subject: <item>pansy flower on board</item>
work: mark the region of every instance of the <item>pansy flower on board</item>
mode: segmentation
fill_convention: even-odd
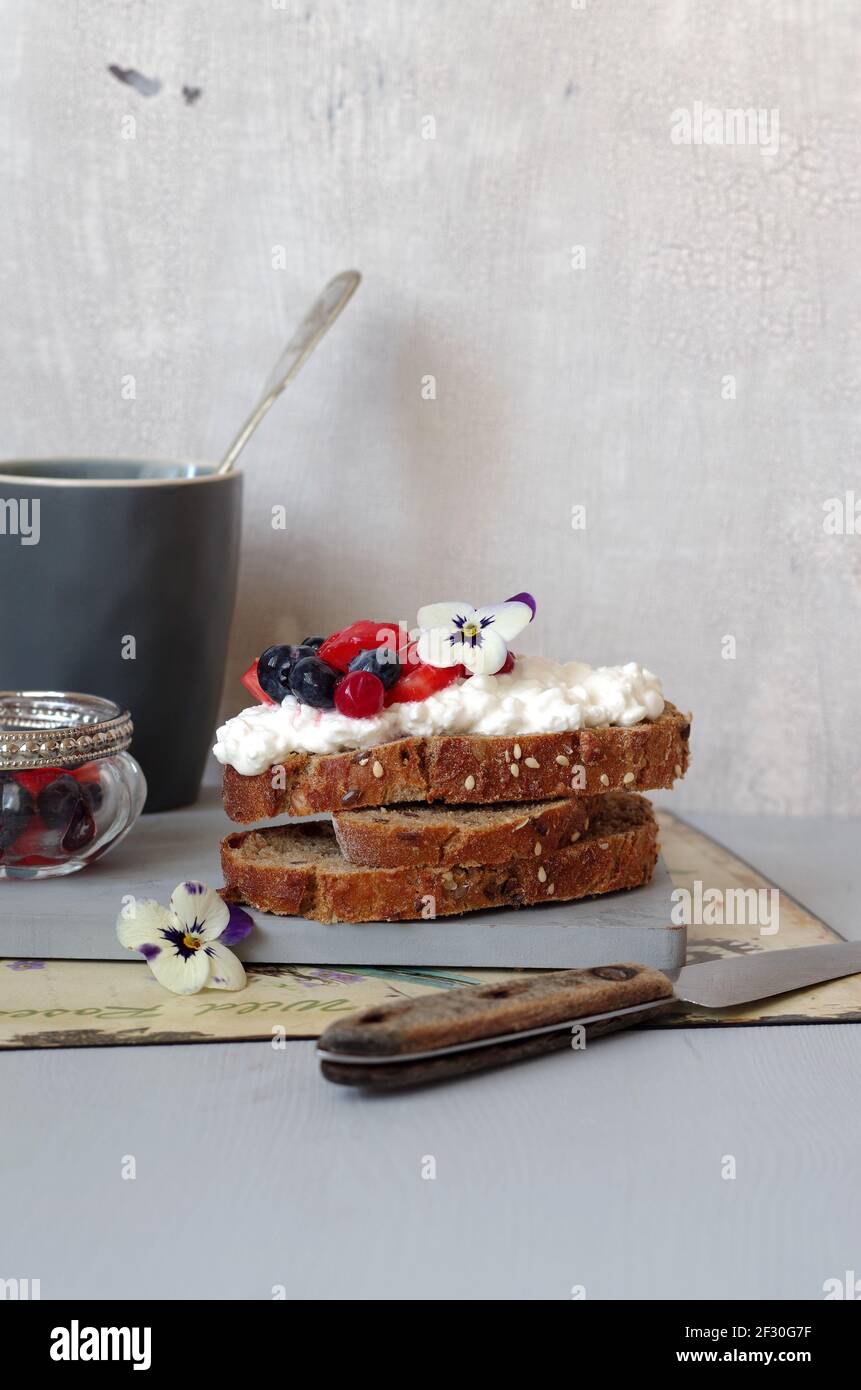
[[[205,988],[241,990],[246,984],[245,968],[230,948],[250,933],[253,923],[248,913],[234,906],[228,906],[214,890],[199,882],[189,881],[176,886],[167,909],[153,900],[134,900],[119,913],[116,926],[118,939],[125,948],[142,954],[156,978],[164,987],[177,994],[194,994]]]
[[[472,675],[494,675],[501,671],[508,657],[508,646],[533,619],[536,608],[535,600],[526,592],[516,595],[502,603],[478,608],[462,602],[444,602],[424,606],[419,610],[417,619],[421,632],[417,646],[417,654],[422,662],[435,667],[450,667],[463,664]]]

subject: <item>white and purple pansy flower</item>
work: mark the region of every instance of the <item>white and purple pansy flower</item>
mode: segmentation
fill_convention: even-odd
[[[246,978],[242,963],[228,947],[242,940],[252,929],[252,918],[241,909],[226,904],[214,890],[199,882],[189,881],[176,886],[167,909],[153,900],[133,900],[119,913],[116,928],[119,941],[126,949],[136,951],[143,955],[159,983],[176,994],[193,994],[205,988],[239,990],[245,986]]]
[[[417,621],[421,631],[416,652],[422,662],[435,667],[449,667],[462,664],[474,675],[494,675],[502,669],[508,655],[508,646],[533,619],[536,608],[535,599],[524,591],[501,603],[476,609],[463,602],[447,602],[428,605],[419,609]]]

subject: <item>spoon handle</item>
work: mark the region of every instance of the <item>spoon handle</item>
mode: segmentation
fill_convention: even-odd
[[[362,279],[358,271],[349,270],[340,273],[327,284],[294,333],[269,376],[262,395],[225,454],[217,471],[222,474],[229,472],[247,442],[273,403],[299,371],[352,296]]]

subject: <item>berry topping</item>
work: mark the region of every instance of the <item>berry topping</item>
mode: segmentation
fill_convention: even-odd
[[[390,689],[398,680],[401,674],[401,665],[394,649],[390,646],[383,646],[376,649],[363,651],[349,663],[349,672],[362,671],[372,672],[379,679],[386,690]]]
[[[339,672],[317,656],[313,655],[304,657],[291,666],[289,678],[289,690],[302,703],[318,709],[332,709],[335,703],[334,694]]]
[[[386,693],[385,702],[386,707],[396,703],[421,701],[438,692],[466,674],[465,668],[461,665],[443,668],[422,664],[418,664],[404,674],[394,687]]]
[[[290,691],[290,673],[297,662],[307,657],[316,656],[316,648],[303,644],[298,646],[289,644],[269,647],[262,653],[257,665],[257,676],[258,682],[265,695],[279,704]]]
[[[299,644],[281,644],[268,647],[242,677],[243,686],[262,704],[280,704],[288,693],[300,702],[323,711],[334,707],[353,717],[368,717],[379,711],[379,692],[374,682],[338,682],[340,676],[369,675],[383,687],[383,705],[422,701],[459,679],[467,678],[483,666],[477,662],[449,664],[454,653],[451,641],[446,648],[447,661],[444,665],[420,659],[421,640],[410,640],[405,630],[392,623],[360,620],[325,638],[310,635]],[[524,592],[505,604],[479,612],[482,628],[496,623],[507,631],[512,623],[522,624],[534,610],[534,600]],[[503,675],[513,670],[515,658],[500,638],[492,663],[502,661],[495,671]],[[427,609],[428,621],[437,613]],[[511,616],[509,605],[520,610]],[[463,633],[456,633],[463,648]]]
[[[345,672],[349,669],[352,660],[366,650],[373,650],[385,645],[397,650],[401,642],[401,635],[396,624],[389,624],[366,620],[361,620],[328,637],[319,649],[320,658],[340,671]]]
[[[385,691],[383,682],[379,675],[367,669],[351,669],[338,683],[335,690],[335,706],[341,714],[351,718],[369,718],[379,713],[383,706]]]
[[[83,800],[83,793],[74,777],[67,773],[56,778],[39,792],[37,801],[38,811],[45,825],[51,828],[66,830],[70,825],[74,815]]]
[[[260,687],[257,675],[258,661],[254,660],[241,678],[241,682],[252,697],[261,704],[270,705],[275,703]]]

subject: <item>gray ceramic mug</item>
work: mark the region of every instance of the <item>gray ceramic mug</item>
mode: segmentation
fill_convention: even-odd
[[[0,464],[0,689],[82,691],[111,699],[132,714],[135,730],[132,751],[144,769],[149,789],[145,811],[165,810],[195,801],[218,713],[236,584],[241,513],[242,476],[238,473],[218,474],[214,464],[128,460],[55,459]]]

